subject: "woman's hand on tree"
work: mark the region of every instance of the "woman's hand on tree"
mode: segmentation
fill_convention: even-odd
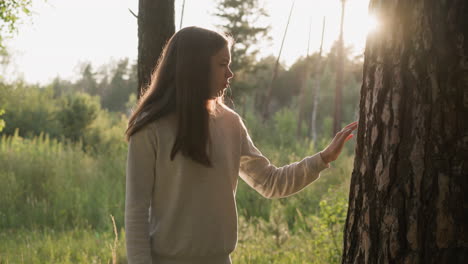
[[[324,150],[320,152],[322,158],[325,163],[329,163],[337,159],[341,152],[345,142],[351,139],[354,135],[350,133],[352,133],[356,128],[357,130],[358,121],[351,123],[346,126],[340,131],[336,134],[332,141]]]

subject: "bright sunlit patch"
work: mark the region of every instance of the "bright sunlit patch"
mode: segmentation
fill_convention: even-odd
[[[91,0],[73,1],[49,0],[47,1],[33,1],[37,7],[31,8],[38,14],[33,17],[33,25],[27,23],[19,28],[17,36],[10,42],[12,58],[12,69],[3,74],[0,66],[0,73],[4,78],[24,75],[26,81],[46,84],[58,75],[68,79],[78,76],[74,68],[79,62],[91,62],[94,67],[105,64],[112,58],[128,57],[133,60],[137,58],[137,19],[127,10],[138,11],[138,1],[130,0],[121,0],[117,1],[107,0],[95,1]],[[292,65],[298,58],[307,54],[317,52],[321,46],[323,17],[326,21],[323,42],[323,51],[325,55],[339,38],[341,19],[342,1],[285,0],[281,1],[259,0],[270,16],[259,20],[260,25],[268,24],[272,27],[269,34],[272,38],[271,42],[265,39],[259,39],[258,44],[260,50],[259,57],[277,56],[281,45],[291,5],[295,1],[293,13],[282,52],[281,62],[288,66]],[[361,54],[365,47],[367,35],[374,31],[383,29],[384,23],[373,17],[368,16],[369,0],[346,0],[345,5],[344,38],[345,46],[352,46],[352,53]],[[183,27],[194,25],[216,30],[223,22],[214,16],[217,0],[185,0]],[[178,29],[183,0],[175,0],[175,22]],[[102,38],[102,32],[109,33],[107,38]],[[85,19],[81,19],[83,12],[87,14]],[[106,13],[106,19],[102,20],[102,13]],[[112,2],[112,9],[108,8]],[[89,6],[93,7],[90,12]]]
[[[376,16],[371,14],[369,14],[367,18],[367,24],[366,26],[367,30],[367,34],[373,33],[373,32],[378,30],[379,26],[379,22]]]

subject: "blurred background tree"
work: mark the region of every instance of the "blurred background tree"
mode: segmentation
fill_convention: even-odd
[[[70,95],[64,98],[64,102],[61,108],[56,112],[55,117],[59,123],[61,129],[62,135],[68,138],[74,142],[76,142],[79,140],[86,130],[96,118],[100,105],[97,100],[91,97],[90,95],[82,93],[77,93],[74,95]]]
[[[7,1],[0,1],[0,52],[5,54],[6,50],[4,44],[4,40],[12,37],[17,31],[18,23],[21,23],[21,19],[31,14],[30,7],[32,3],[32,0],[11,0]]]
[[[269,35],[270,25],[261,25],[261,20],[269,15],[262,6],[261,0],[220,0],[217,4],[217,10],[214,15],[220,18],[221,22],[218,27],[223,31],[231,35],[235,41],[231,51],[232,62],[231,63],[231,68],[235,75],[235,80],[232,84],[230,89],[227,91],[227,95],[233,99],[235,103],[242,105],[246,103],[246,97],[254,89],[260,89],[264,87],[257,87],[248,82],[246,75],[255,70],[257,57],[259,50],[259,42],[263,45],[267,44],[272,39]],[[232,102],[228,101],[230,105],[235,107]]]
[[[16,33],[17,29],[18,23],[20,23],[22,18],[31,14],[29,7],[31,6],[32,0],[13,0],[9,1],[0,1],[0,59],[1,57],[0,64],[8,63],[8,53],[4,45],[4,41],[9,38],[10,38]],[[5,125],[5,121],[0,118],[0,133]],[[2,109],[2,104],[0,104],[0,113],[4,113],[6,109]]]

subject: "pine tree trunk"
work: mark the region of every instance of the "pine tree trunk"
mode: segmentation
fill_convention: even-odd
[[[343,28],[345,9],[345,0],[340,0],[342,1],[341,20],[340,33],[338,43],[336,63],[336,83],[335,94],[334,109],[334,113],[332,137],[341,130],[342,108],[342,93],[344,81],[344,45],[343,32]]]
[[[349,206],[344,238],[343,263],[468,263],[468,31],[468,2],[464,0],[411,0],[393,1],[371,0],[370,10],[380,15],[383,24],[381,30],[368,37],[365,54],[356,155],[351,183]]]
[[[310,128],[314,145],[317,146],[317,134],[316,119],[318,107],[320,96],[320,83],[323,70],[324,67],[322,59],[322,54],[323,42],[325,30],[325,25],[326,21],[325,16],[323,18],[321,42],[319,52],[319,57],[317,69],[317,73],[315,78],[315,85],[313,91],[313,106],[312,111]]]
[[[139,40],[138,47],[138,99],[150,81],[151,74],[156,64],[162,50],[167,41],[175,33],[174,8],[174,0],[139,0],[138,25],[138,36]]]
[[[315,146],[317,146],[317,134],[316,119],[319,101],[320,95],[320,76],[316,76],[313,97],[313,106],[311,118],[311,129],[312,139],[314,143]]]
[[[298,108],[299,108],[297,120],[296,135],[296,139],[300,139],[302,135],[302,124],[304,120],[304,109],[305,93],[309,80],[309,58],[308,55],[305,62],[304,71],[302,75],[302,81],[298,98],[299,102],[298,103]]]

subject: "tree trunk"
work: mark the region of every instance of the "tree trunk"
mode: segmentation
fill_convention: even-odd
[[[285,30],[280,48],[278,56],[276,61],[272,78],[267,89],[267,91],[263,106],[262,116],[263,118],[263,122],[265,122],[267,118],[268,119],[270,114],[270,110],[269,107],[272,93],[273,85],[275,82],[278,74],[278,70],[281,56],[289,26],[293,11],[295,3],[295,0],[292,3],[287,22]]]
[[[309,50],[310,45],[312,24],[312,19],[309,26],[309,33],[307,45],[307,54],[305,62],[304,78],[303,76],[302,81],[300,92],[299,95],[299,111],[298,116],[297,131],[297,138],[299,139],[301,135],[301,130],[302,124],[304,117],[304,104],[305,90],[306,90],[309,79],[309,54],[310,48]],[[308,122],[306,122],[307,127],[309,127]],[[323,41],[323,33],[322,35],[322,43]],[[320,50],[322,47],[321,45]],[[321,49],[320,52],[321,54]]]
[[[316,119],[318,107],[320,96],[320,76],[316,76],[314,88],[313,99],[313,106],[311,118],[311,129],[312,139],[314,143],[314,146],[317,146],[317,134]]]
[[[325,31],[325,24],[326,20],[323,16],[322,31],[321,42],[319,52],[319,57],[317,71],[313,93],[313,105],[311,119],[311,125],[310,125],[312,137],[315,146],[317,146],[317,136],[316,119],[318,107],[318,105],[320,97],[320,84],[321,78],[323,71],[322,52],[324,35]]]
[[[336,87],[335,92],[334,113],[332,139],[335,135],[335,134],[341,130],[342,104],[342,94],[344,79],[343,81],[344,69],[344,45],[343,32],[343,28],[345,9],[345,0],[340,0],[342,1],[341,20],[340,33],[338,42],[336,62]]]
[[[302,81],[298,98],[299,102],[298,108],[299,108],[297,120],[296,135],[296,139],[300,139],[302,135],[302,125],[304,118],[304,111],[305,91],[306,90],[309,80],[309,56],[307,56],[305,62],[304,71],[302,74],[301,82]]]
[[[343,263],[468,263],[468,58],[468,2],[464,0],[411,0],[393,1],[371,0],[370,11],[379,15],[383,25],[379,31],[368,37],[365,54],[356,155],[351,182],[348,214],[345,226]]]
[[[139,0],[138,25],[138,36],[139,40],[138,47],[138,99],[142,93],[143,93],[150,81],[151,74],[156,64],[162,50],[167,41],[175,33],[174,0]]]

